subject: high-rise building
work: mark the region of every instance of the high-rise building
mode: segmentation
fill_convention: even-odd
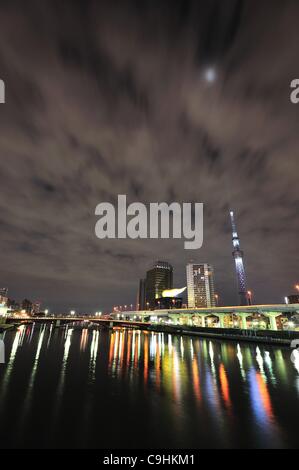
[[[137,310],[145,310],[146,306],[146,287],[145,289],[146,284],[146,280],[144,279],[140,279],[138,292],[137,301]]]
[[[41,303],[38,299],[37,301],[33,302],[32,307],[32,314],[34,315],[38,315],[41,311]]]
[[[243,258],[244,254],[240,247],[240,241],[238,235],[233,211],[230,211],[230,215],[232,228],[233,256],[235,262],[235,266],[237,278],[238,291],[240,300],[240,305],[248,305],[251,303],[248,294],[246,286],[246,277]]]
[[[197,264],[189,263],[186,268],[187,278],[187,284],[188,306],[190,308],[208,308],[216,306],[215,296],[214,279],[214,271],[212,266],[206,263],[202,264]]]
[[[8,301],[8,288],[0,288],[0,304],[5,305],[7,305]]]
[[[155,309],[155,300],[162,297],[162,292],[168,289],[172,289],[173,285],[173,268],[168,262],[162,261],[157,261],[151,270],[147,271],[146,278],[146,308]]]
[[[32,312],[33,305],[31,301],[27,299],[24,299],[22,302],[21,307],[22,305],[22,311],[23,309],[26,313],[30,315]]]
[[[1,288],[0,289],[0,296],[7,297],[8,297],[8,288],[4,287],[3,287]]]
[[[299,304],[299,294],[291,294],[293,295],[289,295],[287,299],[288,299],[288,303],[291,304]]]

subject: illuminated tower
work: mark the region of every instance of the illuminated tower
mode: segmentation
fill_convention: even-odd
[[[246,286],[246,276],[244,266],[243,258],[244,254],[240,247],[240,241],[238,235],[233,211],[231,211],[230,214],[232,229],[232,238],[234,251],[232,253],[235,261],[236,273],[237,276],[238,290],[240,298],[240,305],[247,305],[249,304]]]

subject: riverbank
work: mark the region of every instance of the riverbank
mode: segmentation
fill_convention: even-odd
[[[161,332],[169,334],[177,334],[190,336],[194,336],[202,338],[207,338],[231,341],[238,341],[254,343],[269,344],[281,346],[286,346],[290,347],[291,342],[295,339],[299,339],[299,331],[288,331],[256,330],[229,329],[225,328],[192,327],[184,325],[177,325],[146,324],[137,326],[141,329],[154,332]],[[124,326],[130,326],[128,321]]]

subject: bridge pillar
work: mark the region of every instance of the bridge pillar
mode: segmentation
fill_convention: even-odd
[[[220,314],[214,313],[214,317],[215,316],[219,319],[220,327],[220,328],[224,328],[225,327],[224,322],[224,314]]]
[[[178,325],[179,324],[179,320],[177,315],[170,315],[169,317],[173,322],[174,325]]]
[[[55,323],[56,327],[59,327],[61,322],[60,320],[56,320],[56,325]]]
[[[110,321],[109,326],[111,328],[113,328],[113,321]]]
[[[270,312],[265,315],[269,318],[270,322],[270,329],[274,331],[277,331],[278,329],[277,325],[276,318],[281,315],[281,313],[275,312]]]
[[[239,318],[240,316],[241,322],[241,328],[246,330],[247,328],[248,330],[247,322],[247,318],[252,315],[247,313],[241,312],[236,313],[236,314]]]

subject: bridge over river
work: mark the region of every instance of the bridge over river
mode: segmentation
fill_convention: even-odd
[[[81,315],[57,315],[33,317],[13,316],[6,318],[6,323],[13,323],[52,322],[57,327],[67,324],[80,324],[83,328],[93,324],[108,328],[121,327],[137,328],[147,330],[189,334],[197,334],[201,336],[251,340],[263,340],[273,342],[285,342],[289,344],[292,339],[299,337],[299,304],[289,305],[264,305],[220,307],[201,309],[179,309],[114,312],[104,317]]]

